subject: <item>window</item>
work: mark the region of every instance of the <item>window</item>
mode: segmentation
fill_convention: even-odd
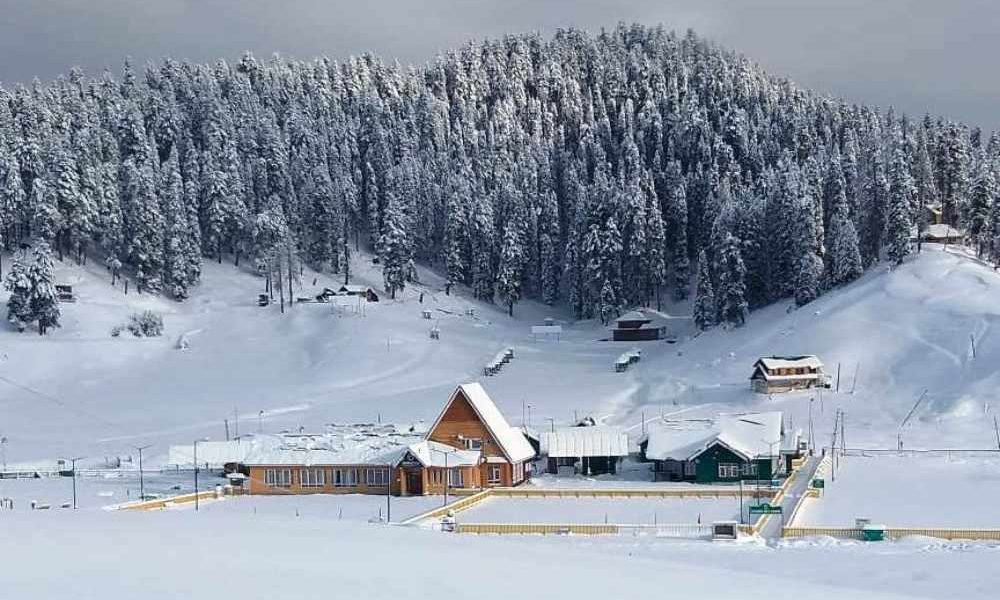
[[[316,468],[309,468],[307,469],[300,469],[299,477],[300,479],[300,485],[303,487],[323,487],[326,483],[326,472],[324,469]]]
[[[513,466],[513,483],[518,483],[524,480],[525,476],[525,463],[518,463]]]
[[[265,484],[272,487],[290,487],[292,482],[291,469],[265,469]]]
[[[758,471],[758,466],[756,462],[751,462],[749,463],[744,463],[741,469],[741,473],[746,476],[756,476]]]
[[[683,474],[686,476],[696,476],[696,464],[692,461],[685,461],[683,464]]]
[[[353,487],[357,485],[357,471],[354,469],[334,469],[334,480],[333,482],[335,487]]]
[[[720,479],[735,478],[739,476],[740,472],[740,464],[724,463],[720,463],[718,466],[718,475]]]
[[[448,486],[458,488],[464,487],[464,474],[462,470],[458,468],[448,469]]]
[[[481,438],[465,438],[464,440],[465,448],[468,450],[481,450],[483,447],[483,442]]]
[[[501,465],[489,465],[488,470],[488,475],[487,482],[490,484],[499,484],[501,481]]]
[[[370,487],[386,487],[388,480],[388,470],[385,468],[368,468],[366,471],[366,485]]]

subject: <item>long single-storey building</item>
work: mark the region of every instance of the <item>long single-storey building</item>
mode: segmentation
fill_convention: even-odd
[[[470,493],[485,487],[518,485],[530,477],[530,462],[536,454],[522,433],[509,425],[484,389],[477,382],[457,387],[431,428],[424,432],[393,425],[365,425],[331,426],[325,434],[257,436],[243,463],[249,474],[246,486],[251,494],[357,493],[409,495],[452,493]]]
[[[823,370],[823,364],[818,357],[811,355],[789,357],[777,356],[759,358],[754,365],[754,370],[750,378],[752,390],[759,393],[777,393],[800,389],[806,389],[817,386],[827,386],[827,378]]]
[[[641,458],[653,463],[655,480],[686,481],[702,483],[735,482],[742,480],[756,480],[767,481],[785,472],[786,464],[781,458],[783,445],[791,444],[785,437],[781,412],[765,412],[720,416],[713,419],[666,422],[651,424],[639,444]],[[798,438],[793,442],[798,450]]]
[[[616,320],[612,333],[612,341],[653,341],[666,338],[668,333],[665,319],[651,311],[641,311],[635,310],[624,314]]]
[[[541,454],[547,458],[547,469],[549,473],[560,473],[566,471],[584,475],[615,474],[622,459],[629,455],[628,436],[621,428],[601,425],[560,428],[541,434]]]

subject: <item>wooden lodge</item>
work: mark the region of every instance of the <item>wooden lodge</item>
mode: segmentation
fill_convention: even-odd
[[[333,427],[325,434],[305,435],[260,436],[255,450],[248,453],[245,464],[248,475],[247,489],[250,494],[269,494],[344,493],[416,495],[450,493],[454,494],[471,493],[487,487],[517,485],[528,479],[535,452],[520,430],[511,427],[483,388],[477,382],[458,386],[432,427],[425,432],[392,425],[357,425]]]
[[[656,341],[667,337],[666,321],[654,313],[637,311],[631,311],[616,319],[612,334],[613,341]]]
[[[786,357],[776,356],[760,358],[754,365],[754,369],[750,379],[752,389],[759,393],[779,393],[819,386],[828,387],[828,380],[823,371],[823,363],[814,355]]]

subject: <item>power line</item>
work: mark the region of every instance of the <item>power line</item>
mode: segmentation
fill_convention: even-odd
[[[64,409],[93,420],[107,426],[117,428],[118,425],[94,414],[72,405],[60,399],[40,391],[24,384],[19,383],[1,375],[0,380],[14,387],[27,392],[50,402]]]

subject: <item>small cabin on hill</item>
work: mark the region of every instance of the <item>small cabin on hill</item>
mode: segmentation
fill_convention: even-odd
[[[961,230],[945,224],[939,223],[929,225],[922,235],[922,240],[926,242],[946,244],[957,244],[962,243],[965,238],[965,232]]]
[[[353,284],[345,284],[340,287],[337,294],[351,296],[363,296],[367,302],[379,302],[379,296],[371,287]]]
[[[815,355],[805,355],[786,357],[781,356],[761,357],[754,365],[754,370],[750,378],[751,388],[757,393],[778,393],[811,388],[817,386],[828,387],[828,380],[823,371],[823,364]]]
[[[614,324],[612,339],[616,341],[653,341],[667,338],[667,327],[664,319],[653,313],[638,311],[630,311],[617,319]]]
[[[756,480],[767,481],[785,472],[786,463],[781,459],[783,447],[786,443],[781,412],[767,412],[720,416],[714,419],[663,422],[651,425],[639,443],[641,459],[652,462],[655,480],[705,483],[736,482],[742,480]],[[797,451],[798,443],[796,438],[795,445]]]

